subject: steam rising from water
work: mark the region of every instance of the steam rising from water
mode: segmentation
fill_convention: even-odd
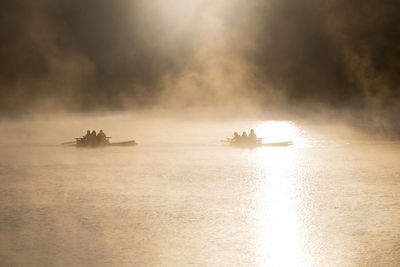
[[[0,193],[0,265],[38,265],[42,266],[94,264],[98,266],[186,266],[191,264],[204,266],[243,265],[250,266],[291,264],[296,266],[323,265],[394,265],[399,261],[398,238],[400,233],[398,207],[400,203],[399,192],[399,142],[371,141],[370,137],[342,124],[310,124],[295,121],[229,120],[206,115],[202,118],[197,114],[171,115],[153,112],[65,116],[42,119],[2,121],[0,125]],[[270,138],[292,138],[295,144],[291,147],[265,147],[253,149],[234,149],[219,140],[232,135],[233,130],[242,131],[254,128],[259,136]],[[98,149],[83,149],[59,146],[61,142],[83,135],[87,129],[102,129],[116,141],[135,139],[140,144],[136,147],[110,147]]]
[[[234,0],[164,0],[57,0],[4,0],[0,12],[0,230],[0,265],[53,265],[164,266],[169,262],[173,266],[270,265],[393,265],[399,262],[399,144],[395,141],[375,140],[376,136],[395,137],[400,131],[400,92],[399,1]],[[86,129],[104,130],[114,141],[135,140],[140,144],[134,148],[77,149],[58,145],[85,134]],[[295,146],[284,148],[233,149],[220,143],[221,139],[252,128],[267,142],[293,141]]]
[[[310,113],[313,107],[346,110],[353,116],[356,110],[368,123],[393,125],[399,114],[398,66],[400,59],[397,47],[399,26],[395,23],[400,6],[394,1],[351,1],[326,1],[322,3],[307,0],[261,1],[224,0],[212,1],[141,1],[58,1],[38,0],[33,4],[18,0],[3,2],[1,31],[4,40],[0,50],[2,57],[0,85],[0,110],[3,115],[34,111],[48,112],[134,109],[145,106],[167,107],[171,108],[200,106],[245,109],[264,109],[270,105],[284,110],[289,105]]]

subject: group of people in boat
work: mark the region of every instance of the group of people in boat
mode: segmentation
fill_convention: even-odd
[[[87,129],[87,133],[83,137],[78,139],[78,145],[85,145],[94,146],[101,145],[109,143],[108,139],[102,129],[97,134],[95,130],[92,131],[88,130]]]
[[[248,134],[244,131],[241,136],[236,132],[234,132],[234,135],[232,139],[231,138],[231,143],[236,144],[255,144],[259,142],[259,138],[258,140],[257,137],[254,131],[254,129],[251,129],[249,134],[247,135]]]

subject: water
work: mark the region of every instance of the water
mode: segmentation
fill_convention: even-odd
[[[0,146],[0,266],[396,266],[400,261],[400,142],[373,141],[348,129],[317,126],[293,122],[239,121],[235,122],[178,120],[161,118],[140,119],[136,116],[100,116],[95,117],[71,118],[8,122],[1,122],[0,131],[3,137]],[[296,144],[292,147],[267,147],[252,149],[236,149],[219,142],[221,138],[231,135],[232,130],[248,130],[251,126],[267,138],[291,138]],[[100,149],[82,149],[58,146],[59,143],[85,133],[87,127],[98,129],[102,128],[117,141],[135,138],[140,144],[136,147],[112,147]]]

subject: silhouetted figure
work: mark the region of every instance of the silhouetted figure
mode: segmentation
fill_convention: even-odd
[[[85,136],[84,135],[83,140],[88,141],[91,135],[90,130],[87,130],[87,132]]]
[[[254,143],[256,143],[257,139],[257,137],[254,131],[254,129],[251,129],[250,131],[250,135],[249,133],[248,138],[249,142]]]
[[[234,132],[232,140],[232,142],[238,142],[240,138],[239,134],[236,132]]]
[[[91,133],[90,137],[88,141],[88,143],[90,146],[94,146],[97,145],[97,135],[95,130],[94,129]]]
[[[99,144],[105,144],[107,141],[106,136],[102,130],[101,129],[97,135],[97,140]]]
[[[241,138],[240,136],[240,141],[241,143],[245,143],[248,142],[248,137],[246,132],[244,131],[242,134]]]

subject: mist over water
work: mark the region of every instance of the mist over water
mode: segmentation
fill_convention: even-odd
[[[400,168],[398,163],[400,158],[400,48],[399,0],[352,1],[276,0],[112,0],[35,0],[3,0],[0,14],[0,266],[396,266],[400,260]],[[83,136],[88,129],[105,131],[113,143],[135,139],[139,145],[134,147],[107,147],[88,149],[60,144]],[[241,149],[220,141],[253,128],[263,143],[292,141],[294,146]]]
[[[247,119],[227,120],[207,120],[192,116],[181,116],[151,113],[116,113],[110,114],[64,116],[2,122],[0,126],[2,136],[0,166],[0,265],[9,266],[202,266],[313,266],[374,265],[395,266],[399,261],[400,212],[399,169],[400,145],[399,141],[378,141],[346,125],[320,124],[286,120],[251,120]],[[109,147],[97,149],[66,147],[58,144],[84,134],[87,128],[105,131],[115,142],[134,139],[140,144],[135,147]],[[243,131],[252,128],[267,141],[294,140],[292,147],[263,147],[252,149],[233,148],[219,141],[232,135],[232,131]]]
[[[16,114],[93,111],[130,110],[140,107],[242,107],[265,108],[273,104],[284,110],[288,105],[302,107],[305,113],[314,106],[331,110],[352,110],[364,120],[379,127],[380,122],[397,126],[400,98],[398,85],[400,80],[398,69],[400,63],[398,14],[400,9],[398,1],[324,1],[262,0],[252,1],[234,0],[202,1],[116,0],[112,2],[102,0],[92,1],[57,1],[39,0],[32,3],[22,0],[6,0],[1,11],[0,29],[3,44],[0,48],[0,116],[12,116]]]

